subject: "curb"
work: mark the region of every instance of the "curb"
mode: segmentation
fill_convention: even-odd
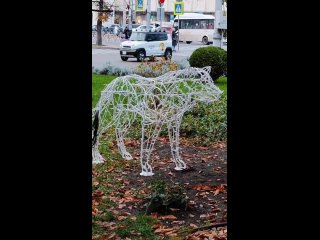
[[[109,49],[120,50],[120,47],[112,46],[105,45],[99,46],[92,44],[92,49]]]

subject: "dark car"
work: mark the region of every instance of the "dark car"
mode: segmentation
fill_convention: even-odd
[[[106,26],[102,28],[102,30],[104,33],[108,33],[110,31],[109,27]]]

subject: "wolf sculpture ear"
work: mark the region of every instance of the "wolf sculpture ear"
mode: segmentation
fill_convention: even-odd
[[[203,67],[202,69],[210,74],[211,70],[211,66],[205,66],[207,67]]]

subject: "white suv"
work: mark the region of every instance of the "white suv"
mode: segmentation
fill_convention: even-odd
[[[172,42],[171,35],[165,32],[157,32],[137,31],[133,31],[131,36],[129,40],[121,43],[120,48],[120,54],[122,61],[126,61],[130,58],[137,58],[137,61],[140,62],[144,60],[144,58],[153,56],[154,57],[165,57],[166,60],[172,58]]]

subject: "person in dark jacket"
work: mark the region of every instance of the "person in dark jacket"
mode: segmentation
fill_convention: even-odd
[[[172,33],[172,41],[173,51],[176,51],[175,48],[177,44],[177,35],[175,30],[173,30]]]
[[[125,38],[125,39],[129,39],[129,30],[127,25],[124,30]]]

